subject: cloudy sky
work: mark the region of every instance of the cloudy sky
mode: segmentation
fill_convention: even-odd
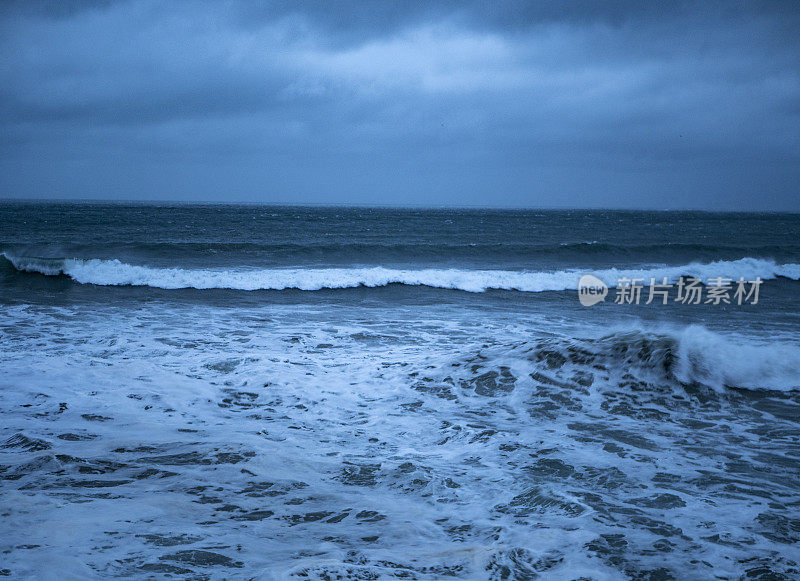
[[[0,197],[234,201],[301,203],[800,210],[800,8],[796,3],[487,2],[213,2],[136,0],[113,2],[5,2],[0,5]]]

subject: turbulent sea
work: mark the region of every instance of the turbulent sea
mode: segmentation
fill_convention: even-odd
[[[0,573],[14,578],[373,579],[799,579],[800,560],[800,215],[560,211],[410,210],[284,207],[30,203],[0,202]],[[578,279],[590,272],[611,286],[622,276],[676,280],[680,276],[762,279],[758,304],[614,304],[614,287],[605,302],[586,308],[578,301]]]

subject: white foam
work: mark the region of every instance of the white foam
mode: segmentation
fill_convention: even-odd
[[[372,317],[361,308],[332,311],[308,306],[269,304],[236,308],[164,301],[131,307],[99,304],[94,308],[12,305],[0,312],[5,341],[0,352],[0,443],[19,433],[53,446],[36,453],[17,447],[0,449],[0,462],[24,476],[0,480],[7,511],[3,566],[19,577],[43,577],[57,566],[65,578],[90,578],[99,571],[142,576],[144,563],[166,563],[178,551],[204,550],[230,557],[261,578],[285,579],[293,573],[389,576],[407,571],[411,577],[437,579],[445,566],[465,578],[485,578],[493,572],[533,576],[533,567],[548,566],[543,579],[625,578],[590,547],[625,530],[619,553],[629,569],[650,570],[664,565],[664,553],[653,553],[653,521],[682,532],[671,536],[670,568],[688,571],[699,554],[726,577],[744,577],[753,557],[797,559],[798,549],[774,536],[756,520],[766,509],[762,491],[783,490],[794,500],[792,464],[773,461],[791,449],[791,420],[753,414],[722,399],[711,405],[651,397],[634,385],[643,414],[608,411],[600,403],[624,403],[626,399],[595,397],[602,388],[624,393],[629,387],[585,362],[596,378],[589,392],[552,388],[581,405],[555,410],[551,418],[532,414],[531,398],[530,360],[507,346],[556,337],[569,342],[576,334],[515,312],[391,307]],[[703,328],[641,325],[641,340],[652,338],[695,359],[731,366],[769,367],[772,337],[721,336]],[[410,373],[474,376],[507,364],[519,381],[512,392],[491,399],[454,384],[452,400],[416,388]],[[587,510],[576,517],[546,503],[549,497],[585,505],[590,493],[600,507],[640,504],[630,515]],[[736,475],[742,482],[735,495],[717,494],[734,468],[718,453],[733,442],[738,456],[754,468]],[[239,463],[173,462],[161,456],[190,453],[210,458],[220,451],[256,454]],[[484,362],[478,370],[453,359],[454,353],[469,357],[494,339],[501,359]],[[611,347],[632,331],[612,323],[588,330],[581,310],[581,338],[618,334]],[[679,496],[686,506],[669,509],[641,505],[641,501],[663,493]],[[343,477],[362,466],[375,467],[375,484],[348,482]],[[569,466],[570,476],[535,474],[543,459]],[[199,574],[234,575],[241,569],[186,564]],[[710,533],[750,539],[747,544],[704,542]],[[254,395],[253,409],[228,402],[240,389]],[[255,522],[236,516],[268,508],[276,514]],[[256,483],[273,486],[269,498],[247,492]],[[326,513],[348,516],[339,522],[303,518]],[[686,420],[707,420],[708,429],[686,428]],[[62,440],[57,434],[93,435],[86,441]],[[680,483],[657,482],[655,475],[679,475]],[[141,472],[152,467],[166,472],[144,479]],[[575,370],[564,367],[557,379],[569,380]],[[173,547],[153,543],[161,537],[176,539]],[[542,502],[528,496],[541,483]],[[83,414],[106,416],[108,421],[88,421]],[[106,481],[113,489],[79,486]],[[218,517],[223,502],[237,509]],[[109,474],[83,473],[95,465]],[[611,358],[618,351],[597,346]],[[646,439],[654,450],[635,446]],[[223,370],[220,361],[239,362]],[[583,431],[589,423],[601,432]],[[763,436],[770,425],[776,437]]]
[[[692,325],[673,334],[677,342],[677,362],[673,372],[677,380],[685,383],[698,382],[718,389],[727,386],[755,389],[760,388],[779,390],[800,389],[800,347],[794,344],[772,341],[768,343],[738,342],[715,333],[701,326]]]
[[[660,283],[664,277],[673,282],[683,275],[706,279],[713,277],[753,280],[757,277],[765,280],[780,277],[800,280],[800,264],[778,264],[770,260],[747,258],[734,261],[721,261],[705,264],[695,263],[679,266],[653,266],[630,269],[610,269],[591,271],[573,269],[554,271],[525,271],[446,269],[399,269],[379,267],[236,269],[204,269],[156,268],[125,263],[118,260],[82,259],[47,259],[12,256],[2,253],[17,269],[49,275],[66,275],[80,283],[108,286],[128,285],[172,289],[190,288],[203,289],[221,288],[243,290],[278,290],[289,289],[312,290],[349,288],[362,286],[375,287],[398,284],[460,290],[470,292],[483,292],[490,289],[536,292],[577,289],[580,276],[590,272],[613,288],[621,278],[640,278],[648,285],[651,277]]]

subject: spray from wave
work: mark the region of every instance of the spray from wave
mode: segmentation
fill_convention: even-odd
[[[158,268],[129,264],[116,260],[22,257],[1,253],[18,270],[52,276],[65,275],[79,283],[107,286],[146,286],[165,289],[193,288],[198,289],[272,290],[297,289],[306,291],[360,287],[378,287],[397,284],[459,290],[470,292],[483,292],[491,289],[530,292],[577,290],[579,278],[586,270],[532,271],[446,269],[399,269],[380,267],[236,269],[204,269]],[[704,264],[695,263],[679,266],[656,266],[627,269],[613,268],[592,272],[610,287],[615,287],[620,278],[636,278],[675,281],[681,276],[691,276],[703,279],[714,277],[753,280],[758,277],[764,280],[781,277],[800,280],[800,264],[777,264],[771,260],[744,258],[734,261],[721,261]]]

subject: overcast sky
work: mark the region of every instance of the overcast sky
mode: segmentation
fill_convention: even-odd
[[[419,3],[411,2],[160,2],[145,0],[110,2],[5,2],[0,5],[0,197],[232,201],[299,203],[800,210],[800,4],[720,2],[716,3],[532,2]]]

